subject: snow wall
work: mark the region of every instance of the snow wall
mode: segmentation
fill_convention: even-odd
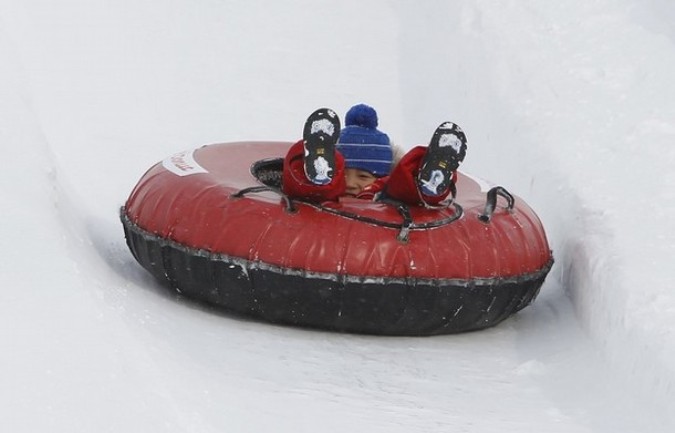
[[[470,148],[464,169],[496,181],[524,198],[539,214],[547,228],[557,262],[540,296],[554,298],[562,293],[570,297],[581,322],[612,366],[612,374],[660,405],[675,401],[675,301],[667,258],[675,256],[675,233],[668,223],[675,182],[670,167],[675,158],[673,147],[675,110],[673,8],[667,1],[635,2],[575,1],[556,4],[538,1],[431,2],[426,13],[419,13],[419,3],[383,2],[376,7],[381,26],[369,36],[370,62],[353,69],[350,54],[363,47],[341,44],[337,35],[370,23],[365,17],[351,19],[354,28],[326,27],[284,15],[283,8],[253,2],[229,22],[210,23],[207,11],[194,11],[180,22],[193,25],[191,36],[171,37],[164,51],[151,50],[163,36],[174,35],[171,13],[157,14],[150,31],[141,17],[153,16],[151,5],[139,5],[147,14],[82,2],[76,18],[43,1],[38,9],[9,2],[1,6],[14,21],[3,23],[14,49],[2,48],[20,66],[2,74],[27,90],[11,107],[6,99],[3,112],[27,133],[19,139],[36,144],[28,155],[13,146],[15,161],[37,161],[37,178],[47,172],[56,185],[56,195],[41,183],[24,192],[13,190],[9,197],[35,196],[37,200],[57,200],[58,220],[87,248],[102,249],[107,239],[98,239],[89,228],[116,226],[116,210],[141,172],[160,157],[153,148],[137,147],[139,140],[166,142],[166,154],[210,142],[246,139],[295,139],[298,120],[318,106],[331,105],[341,113],[354,102],[365,101],[378,107],[383,126],[401,145],[410,146],[424,139],[441,120],[454,120],[468,132]],[[288,31],[269,41],[273,57],[259,59],[246,43],[222,51],[236,60],[228,71],[209,57],[190,50],[196,44],[225,44],[219,34],[228,25],[231,35],[242,33],[263,14],[267,20],[288,20]],[[124,169],[117,175],[129,182],[100,188],[100,169],[79,164],[99,158]],[[301,52],[316,50],[316,40],[308,41],[294,26],[313,26],[328,50],[317,50],[317,63],[307,65]],[[100,213],[73,229],[79,206],[100,209]],[[119,23],[125,23],[125,32],[106,40],[106,51],[89,39],[112,34]],[[259,82],[258,89],[236,89],[242,79]],[[39,228],[47,239],[58,238],[50,225]],[[295,80],[296,65],[303,64],[304,85]],[[27,36],[41,28],[61,30],[47,35]],[[88,185],[79,184],[72,173],[94,180]],[[168,69],[176,57],[186,58],[185,65]],[[231,4],[212,5],[224,17]],[[332,60],[337,64],[330,72],[319,66]],[[273,84],[265,80],[272,68],[277,77]],[[58,250],[41,252],[46,258],[59,256]],[[30,269],[13,268],[17,279]],[[71,25],[81,19],[98,25]],[[204,74],[194,79],[195,63]],[[19,241],[18,229],[7,239]],[[342,22],[350,14],[341,8]],[[55,272],[65,263],[53,262]],[[87,149],[85,142],[100,144]]]

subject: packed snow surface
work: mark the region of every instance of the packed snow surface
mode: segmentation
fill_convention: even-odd
[[[22,432],[478,432],[675,432],[675,295],[671,261],[675,254],[675,81],[675,4],[667,0],[471,1],[231,1],[0,0],[0,175],[2,252],[0,256],[0,423],[3,431]],[[446,120],[458,123],[469,137],[464,170],[503,185],[536,209],[547,230],[556,261],[536,303],[494,328],[476,333],[426,338],[376,338],[279,327],[222,314],[167,292],[136,264],[125,244],[117,212],[138,179],[155,162],[203,144],[243,140],[296,140],[309,113],[322,106],[341,112],[362,101],[377,108],[381,128],[403,149],[428,142],[435,127]]]

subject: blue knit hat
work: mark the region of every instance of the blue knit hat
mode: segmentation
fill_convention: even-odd
[[[345,118],[345,126],[341,131],[340,137],[336,147],[339,152],[344,156],[346,167],[364,170],[369,172],[378,177],[389,175],[393,159],[393,153],[389,138],[386,134],[377,129],[378,119],[376,111],[370,106],[363,104],[358,104],[349,109]]]

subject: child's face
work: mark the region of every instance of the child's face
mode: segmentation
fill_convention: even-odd
[[[374,175],[367,171],[353,168],[345,168],[346,188],[346,195],[355,196],[362,192],[363,189],[375,182],[377,178]]]

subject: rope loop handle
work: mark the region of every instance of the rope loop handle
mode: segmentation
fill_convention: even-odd
[[[513,209],[515,204],[515,200],[512,194],[510,193],[504,188],[500,186],[497,186],[490,189],[487,193],[486,202],[484,210],[482,214],[478,216],[479,220],[485,223],[489,223],[497,205],[497,199],[499,195],[507,200],[507,206],[506,208],[510,213]]]

